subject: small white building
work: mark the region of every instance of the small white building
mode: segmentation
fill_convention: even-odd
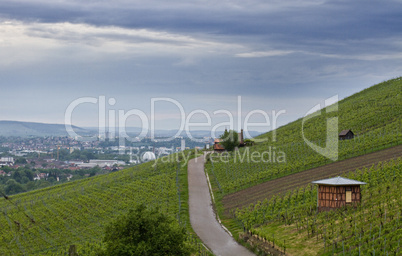
[[[14,158],[12,157],[1,157],[0,160],[0,166],[10,166],[14,165]]]

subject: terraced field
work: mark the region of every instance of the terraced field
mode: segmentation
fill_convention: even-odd
[[[212,185],[221,197],[256,185],[317,167],[363,155],[400,145],[402,144],[402,78],[397,78],[378,84],[342,100],[337,103],[337,111],[328,111],[336,106],[330,106],[316,112],[306,122],[300,119],[279,128],[274,132],[269,132],[256,138],[256,144],[251,147],[242,148],[237,152],[229,154],[225,157],[218,157],[207,162],[206,168],[211,178]],[[330,127],[335,138],[331,141],[337,145],[331,149],[333,154],[337,155],[337,159],[331,159],[313,150],[310,143],[314,144],[320,148],[325,148],[330,140],[327,135],[327,123],[329,119],[338,119],[338,124]],[[349,140],[338,140],[337,134],[344,129],[352,129],[356,136]],[[252,156],[261,156],[255,160]]]
[[[101,246],[105,226],[112,220],[137,205],[143,203],[149,207],[158,208],[165,214],[175,217],[183,226],[190,227],[188,215],[187,167],[176,162],[162,163],[149,162],[132,168],[108,174],[97,176],[52,187],[11,196],[5,196],[0,199],[0,230],[0,255],[65,255],[70,244],[77,245],[79,255],[91,255],[95,248]]]
[[[238,151],[207,160],[206,169],[209,175],[216,202],[216,209],[223,223],[240,242],[244,228],[251,229],[265,239],[278,245],[282,251],[292,246],[292,255],[332,255],[332,253],[342,255],[358,255],[359,246],[367,255],[388,252],[392,255],[399,255],[398,244],[401,237],[400,218],[400,188],[402,137],[402,78],[396,78],[373,86],[338,102],[336,111],[328,111],[333,105],[320,110],[306,121],[300,119],[258,137],[254,146],[242,148]],[[358,217],[353,216],[353,211],[347,210],[320,216],[315,214],[316,197],[315,186],[309,185],[311,181],[341,175],[354,179],[371,179],[371,172],[375,173],[375,179],[367,193],[377,196],[375,201],[365,203],[366,209],[359,208]],[[332,141],[337,141],[337,160],[330,159],[312,149],[310,142],[324,149],[328,143],[327,129],[333,129],[337,134],[344,129],[350,129],[357,135],[352,139],[338,141],[337,135]],[[392,211],[392,217],[384,219],[388,222],[378,223],[378,218],[384,217],[384,211]],[[354,230],[352,225],[344,226],[349,219],[365,231]],[[340,122],[336,125],[327,127],[327,120],[336,118]],[[260,157],[253,161],[252,156],[265,154],[270,157],[263,162]],[[390,162],[386,170],[382,166],[383,161]],[[340,242],[345,249],[340,254]],[[369,226],[375,219],[376,227]],[[389,209],[383,202],[390,202]],[[278,157],[278,152],[282,155],[284,161]],[[385,182],[384,185],[378,186],[379,182]],[[325,233],[331,228],[331,234]],[[313,231],[315,241],[311,239]],[[375,169],[371,166],[379,164]],[[367,209],[371,211],[366,215]],[[355,174],[356,169],[361,169]]]
[[[306,186],[287,192],[286,195],[278,196],[236,210],[235,217],[246,229],[265,240],[258,245],[274,246],[282,251],[286,251],[287,255],[303,256],[322,255],[401,255],[402,226],[401,209],[402,205],[401,196],[402,190],[400,186],[402,177],[402,158],[393,159],[368,168],[363,168],[343,175],[348,178],[366,182],[367,184],[361,187],[362,201],[354,207],[348,206],[327,212],[317,212],[317,186]]]
[[[225,210],[225,214],[229,215],[230,211],[246,206],[252,203],[256,203],[265,199],[269,200],[272,196],[284,194],[289,191],[308,184],[314,180],[318,180],[341,175],[345,173],[366,167],[368,168],[381,162],[402,157],[402,145],[365,155],[352,158],[305,171],[266,182],[223,197],[222,201]]]

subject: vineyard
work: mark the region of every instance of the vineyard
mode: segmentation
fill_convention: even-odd
[[[157,207],[163,212],[176,218],[183,226],[190,227],[188,216],[186,183],[187,171],[186,166],[176,162],[168,163],[158,163],[150,162],[132,168],[109,174],[96,176],[91,178],[31,192],[2,198],[0,202],[1,213],[0,218],[0,227],[2,231],[0,235],[0,255],[64,255],[68,250],[68,246],[72,244],[77,245],[79,255],[89,255],[93,250],[101,245],[104,228],[112,219],[126,212],[135,205],[143,203],[149,207]],[[197,240],[192,235],[189,240],[197,247]]]
[[[257,143],[255,146],[243,148],[238,151],[209,158],[207,162],[206,169],[212,177],[211,181],[213,186],[222,196],[271,180],[316,167],[325,165],[334,162],[315,151],[305,142],[302,136],[302,130],[307,140],[322,148],[326,145],[325,137],[328,118],[338,118],[338,127],[337,134],[343,129],[352,129],[356,136],[349,140],[339,140],[338,145],[338,160],[343,160],[402,144],[402,103],[402,94],[402,78],[397,78],[374,86],[338,102],[338,111],[326,113],[323,109],[321,114],[303,123],[301,119],[279,128],[274,132],[267,133],[256,138]]]
[[[383,150],[333,163],[311,169],[262,183],[252,187],[224,196],[222,200],[222,204],[224,207],[224,215],[230,217],[232,212],[237,208],[241,208],[256,202],[265,200],[267,197],[268,201],[272,196],[277,195],[281,196],[285,194],[289,191],[305,185],[309,184],[314,180],[319,180],[337,176],[342,176],[346,173],[359,169],[368,168],[381,162],[389,161],[402,156],[402,145]]]
[[[401,215],[402,203],[400,199],[402,192],[400,185],[402,181],[402,159],[398,158],[389,162],[381,163],[368,169],[357,170],[348,174],[348,178],[366,182],[368,184],[362,187],[362,202],[357,208],[347,207],[327,212],[317,212],[317,190],[316,186],[311,185],[294,190],[281,197],[275,197],[237,210],[235,214],[236,221],[246,229],[262,238],[268,243],[293,255],[401,255],[402,224]]]

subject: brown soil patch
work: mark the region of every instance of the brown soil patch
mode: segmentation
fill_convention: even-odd
[[[266,198],[270,199],[274,194],[283,194],[298,187],[310,184],[311,181],[323,179],[344,174],[344,173],[365,167],[369,167],[382,161],[386,161],[397,158],[402,156],[402,145],[400,145],[395,147],[372,153],[348,159],[297,173],[266,182],[225,196],[222,201],[225,210],[225,214],[229,217],[230,211],[235,209],[240,208],[259,201],[262,201]]]

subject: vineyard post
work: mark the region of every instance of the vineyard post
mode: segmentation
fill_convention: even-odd
[[[382,226],[380,222],[379,236],[380,238],[381,236],[381,228]]]
[[[284,253],[286,256],[286,240],[284,238]]]
[[[373,256],[375,256],[375,248],[374,247],[375,235],[373,235]]]
[[[77,250],[76,245],[70,245],[69,250],[69,256],[76,256],[78,255],[76,250],[76,248]]]
[[[344,241],[342,241],[342,242],[343,255],[345,255],[344,245]],[[359,248],[360,248],[360,247],[359,246]]]

